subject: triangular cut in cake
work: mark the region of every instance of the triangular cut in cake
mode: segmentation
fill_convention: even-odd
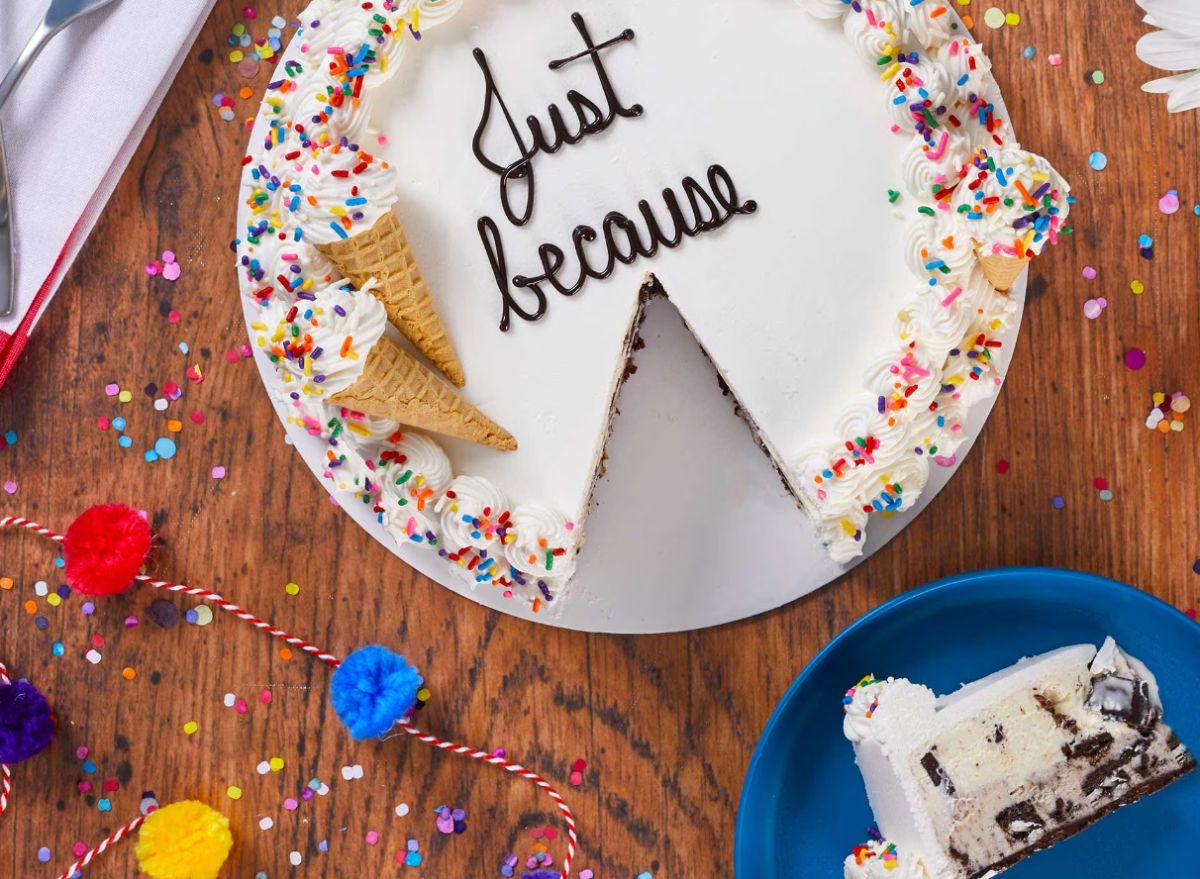
[[[999,873],[1031,855],[1076,834],[1110,812],[1164,787],[1196,768],[1196,760],[1164,720],[1157,680],[1143,663],[1123,652],[1110,636],[1098,652],[1093,645],[1070,646],[1027,659],[942,697],[905,679],[864,679],[846,693],[844,730],[854,749],[881,837],[856,847],[845,862],[845,879],[983,879]]]

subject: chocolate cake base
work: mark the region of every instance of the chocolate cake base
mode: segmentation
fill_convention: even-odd
[[[1082,819],[1066,823],[1047,831],[1037,842],[1012,854],[1001,861],[971,873],[968,879],[982,879],[1003,872],[1034,854],[1076,835],[1109,814],[1124,806],[1129,805],[1168,786],[1197,768],[1197,762],[1189,752],[1183,765],[1176,771],[1149,779],[1134,787],[1124,796],[1114,800]]]

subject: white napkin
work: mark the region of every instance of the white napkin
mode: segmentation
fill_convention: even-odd
[[[16,262],[16,303],[13,315],[0,321],[0,384],[94,224],[146,130],[215,0],[120,0],[114,5],[88,15],[59,33],[41,55],[0,114],[0,123],[7,148],[15,230]],[[0,4],[0,75],[9,68],[42,18],[50,0],[9,0]]]

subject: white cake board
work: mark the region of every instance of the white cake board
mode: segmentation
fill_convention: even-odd
[[[643,634],[693,630],[740,620],[782,606],[831,582],[884,546],[933,500],[961,464],[990,414],[995,396],[972,407],[966,425],[969,440],[959,447],[954,467],[931,466],[929,480],[916,507],[906,513],[871,516],[863,556],[850,566],[835,565],[821,546],[814,529],[718,384],[717,374],[668,301],[651,301],[642,330],[645,347],[636,354],[637,371],[623,386],[607,457],[607,468],[595,491],[577,571],[564,597],[535,615],[525,602],[505,598],[494,587],[475,590],[454,575],[437,554],[413,544],[398,545],[364,504],[350,503],[341,508],[382,545],[417,570],[459,595],[508,614],[557,627],[593,632]],[[275,404],[289,440],[324,487],[325,442],[286,422],[285,409]],[[1010,292],[1018,307],[995,361],[998,375],[1005,375],[1020,330],[1028,273],[1024,273]],[[260,351],[254,357],[266,386],[276,381],[273,368]],[[990,96],[1002,116],[1008,115],[1001,95]],[[253,318],[246,299],[242,306],[248,324]],[[245,205],[239,211],[239,228],[245,228]],[[630,510],[646,512],[640,518],[626,514]]]
[[[557,609],[533,614],[523,602],[502,598],[498,589],[473,589],[451,574],[445,562],[427,550],[409,545],[398,546],[364,504],[350,504],[341,508],[380,543],[411,566],[453,592],[500,611],[549,625],[584,631],[637,634],[693,630],[743,619],[784,605],[840,577],[848,568],[832,563],[812,527],[718,384],[716,373],[670,303],[656,299],[649,304],[642,331],[645,347],[636,354],[637,371],[624,385],[609,446],[607,471],[597,487],[576,575]],[[934,467],[918,505],[908,513],[871,517],[863,562],[906,527],[947,483],[972,446],[970,440],[960,448],[954,468]],[[289,439],[322,484],[326,443],[287,423],[283,407],[276,407]],[[997,361],[999,374],[1006,373],[1023,311],[1027,275],[1023,275],[1011,293],[1020,306]],[[994,403],[994,396],[972,408],[966,425],[971,438],[978,436]],[[261,354],[254,357],[265,383],[275,381],[274,370]],[[620,510],[664,511],[640,519],[622,514]]]

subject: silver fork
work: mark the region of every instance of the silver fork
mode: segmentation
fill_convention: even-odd
[[[73,21],[90,12],[112,4],[118,0],[52,0],[41,22],[0,84],[0,110],[40,53],[54,36]],[[7,170],[2,137],[0,132],[0,318],[12,314],[15,303],[15,283],[13,239],[13,222],[7,178]]]

